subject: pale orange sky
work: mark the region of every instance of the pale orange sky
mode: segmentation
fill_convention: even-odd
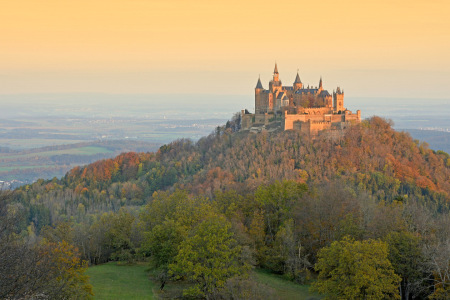
[[[0,93],[75,92],[138,93],[181,93],[252,94],[259,73],[265,87],[271,77],[274,61],[278,62],[280,77],[284,84],[292,84],[298,67],[304,84],[318,85],[319,75],[323,76],[325,88],[331,90],[338,85],[344,88],[347,96],[442,97],[447,97],[450,86],[450,0],[411,1],[397,0],[362,1],[348,0],[296,1],[284,0],[271,1],[157,0],[0,0]]]

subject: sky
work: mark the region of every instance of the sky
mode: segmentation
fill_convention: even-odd
[[[266,89],[276,60],[283,84],[292,85],[297,69],[304,84],[316,86],[322,75],[325,89],[332,90],[338,86],[344,88],[346,96],[359,97],[390,97],[447,98],[450,85],[450,1],[446,0],[377,0],[323,0],[319,1],[285,0],[270,1],[238,0],[0,0],[0,94],[43,93],[92,93],[131,94],[144,93],[252,95],[259,75]]]

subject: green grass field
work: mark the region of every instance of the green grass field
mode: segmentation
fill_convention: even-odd
[[[117,265],[115,262],[91,267],[86,272],[90,277],[90,283],[93,285],[94,299],[155,299],[153,296],[152,289],[154,288],[155,284],[149,280],[146,271],[147,267],[144,265]]]
[[[46,151],[30,153],[22,154],[1,154],[0,159],[8,159],[13,160],[30,158],[37,157],[46,157],[58,155],[92,155],[102,153],[100,154],[107,153],[112,153],[112,151],[103,147],[95,146],[85,146],[87,147],[82,147],[62,150]]]
[[[256,270],[255,272],[257,280],[261,283],[266,285],[272,288],[276,291],[275,296],[276,294],[277,299],[284,300],[284,299],[288,300],[292,299],[305,300],[320,299],[321,297],[317,294],[309,292],[310,285],[300,285],[286,279],[281,276],[270,273],[263,270]]]
[[[159,284],[150,280],[146,271],[147,266],[143,265],[117,265],[115,262],[101,265],[90,267],[87,272],[90,277],[90,283],[93,285],[94,299],[163,299],[179,293],[187,285],[182,283],[167,283],[163,293],[159,293]],[[269,273],[262,270],[256,270],[255,274],[256,278],[261,284],[266,285],[274,290],[274,298],[282,300],[288,300],[292,299],[305,300],[320,299],[321,297],[315,294],[309,292],[309,285],[300,285],[287,280],[280,276]]]

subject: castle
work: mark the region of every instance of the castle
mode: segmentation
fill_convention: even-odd
[[[276,62],[273,77],[269,84],[269,90],[264,89],[259,77],[255,90],[255,113],[251,114],[246,110],[242,110],[241,115],[241,126],[242,130],[249,130],[253,132],[257,132],[265,130],[274,130],[281,127],[284,130],[299,130],[313,136],[318,135],[321,130],[328,129],[343,129],[347,127],[352,123],[361,121],[361,113],[359,109],[355,115],[344,107],[344,91],[337,87],[336,91],[331,95],[328,91],[323,89],[322,77],[320,79],[318,87],[304,87],[297,72],[293,86],[283,86],[279,76]]]

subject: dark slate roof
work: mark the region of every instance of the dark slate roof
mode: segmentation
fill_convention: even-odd
[[[309,93],[313,94],[317,93],[318,89],[300,89],[298,90],[294,93],[299,94],[305,94]]]
[[[294,84],[297,83],[301,83],[301,81],[298,73],[297,73],[294,83]]]
[[[280,92],[277,97],[277,99],[282,99],[283,97],[284,95],[285,97],[285,93],[284,92]]]
[[[323,90],[320,94],[320,96],[324,97],[329,96],[331,96],[327,90]]]
[[[256,87],[258,89],[263,89],[262,83],[261,82],[259,77],[258,80]]]
[[[289,86],[283,87],[285,90],[293,90],[293,87]]]

